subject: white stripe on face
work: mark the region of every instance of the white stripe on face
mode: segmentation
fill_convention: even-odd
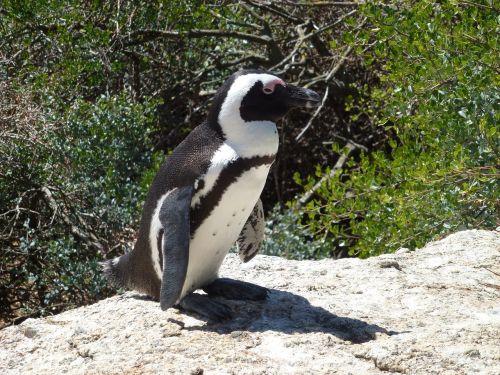
[[[226,142],[242,157],[247,157],[267,155],[272,155],[276,154],[278,146],[278,138],[277,129],[275,123],[271,121],[256,121],[246,122],[241,118],[240,111],[241,104],[243,99],[250,89],[254,86],[256,82],[261,81],[264,86],[280,78],[268,74],[248,74],[237,77],[231,86],[221,107],[218,118],[219,123],[226,138]]]

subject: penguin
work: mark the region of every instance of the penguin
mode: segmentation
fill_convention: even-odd
[[[260,196],[277,153],[279,140],[276,122],[294,107],[312,108],[319,105],[320,97],[314,91],[289,84],[272,73],[259,70],[240,70],[229,77],[216,93],[205,121],[199,125],[178,145],[160,168],[153,181],[144,204],[137,240],[132,251],[104,263],[104,274],[113,286],[136,290],[159,300],[161,309],[165,310],[175,306],[188,312],[193,312],[210,321],[222,321],[233,317],[229,306],[211,297],[218,296],[228,299],[249,300],[264,300],[268,294],[266,288],[246,282],[218,277],[218,270],[231,247],[238,242],[240,259],[244,262],[251,260],[259,251],[264,233],[264,216]],[[201,288],[206,294],[194,292]]]

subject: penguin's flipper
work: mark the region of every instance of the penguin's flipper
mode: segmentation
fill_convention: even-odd
[[[190,226],[190,208],[193,191],[193,186],[186,186],[175,189],[166,197],[161,206],[159,214],[159,219],[164,231],[162,243],[163,265],[163,270],[160,293],[160,305],[162,310],[165,310],[177,303],[182,291],[186,276],[189,258]]]
[[[239,257],[243,262],[247,262],[253,258],[259,251],[264,237],[265,223],[262,201],[259,199],[246,222],[237,240],[239,251]]]

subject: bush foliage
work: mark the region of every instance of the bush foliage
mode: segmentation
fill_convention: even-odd
[[[148,140],[148,129],[151,124],[154,102],[135,104],[125,97],[101,97],[94,103],[75,101],[65,114],[51,112],[48,103],[44,109],[32,106],[33,97],[4,86],[2,102],[5,120],[0,149],[6,168],[1,171],[0,187],[1,191],[0,207],[8,207],[2,212],[0,296],[2,314],[20,310],[21,316],[36,316],[83,304],[110,293],[99,271],[98,261],[114,248],[125,249],[133,231],[127,227],[135,220],[144,196],[144,190],[139,183],[148,168],[153,164],[151,146]]]
[[[498,128],[499,85],[498,64],[498,14],[492,3],[474,4],[462,2],[445,2],[421,1],[418,5],[403,3],[385,5],[367,4],[362,9],[371,28],[360,40],[352,40],[353,45],[373,42],[373,48],[363,54],[367,67],[380,64],[380,85],[370,90],[369,99],[364,103],[358,103],[380,126],[396,134],[388,143],[388,150],[378,150],[361,156],[359,162],[349,161],[349,178],[343,180],[340,170],[317,190],[318,198],[307,205],[308,224],[315,237],[330,236],[340,245],[348,246],[349,254],[365,257],[393,251],[400,247],[415,248],[442,234],[466,228],[495,227],[498,223],[498,164],[500,147]],[[315,179],[310,176],[304,187],[311,188]],[[316,174],[320,176],[329,171],[322,168]]]
[[[0,324],[15,322],[93,301],[111,293],[98,271],[98,261],[123,253],[132,246],[145,193],[162,159],[203,118],[213,93],[227,75],[241,67],[270,69],[292,83],[309,87],[323,94],[323,105],[314,113],[293,111],[280,125],[281,147],[262,199],[270,216],[264,252],[299,259],[355,255],[364,257],[394,250],[402,246],[416,248],[428,240],[458,228],[498,226],[498,33],[498,6],[492,2],[434,1],[330,4],[326,2],[198,1],[93,1],[5,1],[0,4]]]

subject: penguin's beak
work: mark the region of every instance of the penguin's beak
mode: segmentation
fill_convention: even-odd
[[[312,108],[317,107],[321,104],[321,99],[319,95],[315,92],[309,89],[287,84],[285,88],[288,97],[287,104],[291,107],[301,107]]]

